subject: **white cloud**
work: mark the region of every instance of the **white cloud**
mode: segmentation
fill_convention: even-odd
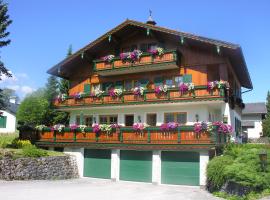
[[[14,73],[10,72],[12,73],[12,77],[7,77],[4,75],[2,75],[2,79],[0,82],[0,87],[3,88],[9,88],[15,90],[16,94],[22,99],[28,94],[29,94],[36,90],[35,88],[31,86],[32,84],[28,82],[30,81],[29,76],[25,73]]]
[[[23,86],[20,88],[22,93],[25,95],[33,92],[34,90],[35,92],[35,89],[30,87],[31,86]]]
[[[5,87],[16,91],[20,89],[20,86],[18,85],[8,85]]]

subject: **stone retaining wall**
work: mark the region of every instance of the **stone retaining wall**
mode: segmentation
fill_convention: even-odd
[[[75,156],[65,156],[44,157],[38,158],[19,158],[14,160],[9,158],[0,159],[0,179],[5,180],[34,180],[57,179],[63,179],[78,178],[78,170]]]

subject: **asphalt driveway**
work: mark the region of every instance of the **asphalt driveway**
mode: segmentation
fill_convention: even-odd
[[[88,178],[84,178],[82,179],[66,180],[44,181],[0,181],[0,199],[15,200],[62,200],[194,200],[198,199],[203,200],[210,200],[219,199],[198,187],[163,185],[158,185],[160,186],[145,183],[123,182],[124,181],[117,182],[113,182],[109,180],[92,179]]]

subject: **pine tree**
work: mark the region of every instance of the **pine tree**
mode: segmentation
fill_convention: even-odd
[[[60,88],[60,93],[69,95],[69,89],[70,87],[69,80],[62,78],[60,80],[59,90]],[[68,49],[67,56],[68,58],[71,54],[72,56],[72,45],[70,45]]]
[[[58,80],[56,76],[51,75],[51,77],[50,75],[47,81],[46,88],[47,93],[46,91],[46,97],[49,102],[53,102],[51,101],[58,95],[59,91],[59,84]]]
[[[0,48],[1,48],[10,44],[11,40],[10,39],[6,39],[6,41],[4,38],[8,37],[10,33],[7,31],[7,27],[12,23],[12,20],[9,19],[9,15],[7,14],[8,10],[8,8],[7,3],[5,3],[1,0],[0,1]],[[4,65],[4,64],[0,59],[0,81],[2,76],[2,75],[6,75],[6,76],[10,77],[12,76],[10,72],[8,70]]]

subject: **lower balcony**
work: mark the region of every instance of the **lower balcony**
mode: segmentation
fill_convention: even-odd
[[[193,91],[189,92],[181,93],[178,88],[172,88],[168,89],[167,93],[156,94],[154,90],[149,90],[145,91],[143,95],[137,96],[132,93],[134,92],[123,92],[122,96],[116,97],[111,97],[108,93],[104,93],[101,97],[94,97],[90,95],[85,95],[79,99],[76,99],[72,97],[67,97],[64,101],[60,101],[57,98],[53,103],[56,108],[64,108],[72,106],[90,106],[119,105],[140,104],[155,103],[178,102],[196,101],[209,100],[223,100],[226,95],[226,89],[220,88],[222,89],[217,89],[210,91],[207,88],[207,86],[195,86]]]
[[[127,146],[130,148],[151,148],[153,149],[158,148],[169,149],[171,148],[176,149],[183,146],[187,147],[192,147],[209,148],[212,146],[216,146],[225,144],[228,140],[228,135],[224,134],[220,134],[215,130],[211,133],[206,132],[196,133],[194,131],[194,126],[181,126],[174,130],[170,131],[161,131],[159,127],[148,127],[143,130],[139,132],[135,131],[132,127],[122,127],[115,130],[109,133],[103,132],[95,133],[92,128],[86,128],[84,132],[79,129],[72,131],[68,128],[65,128],[63,132],[53,131],[46,129],[38,132],[38,137],[37,144],[41,146],[73,146],[84,147],[89,146],[106,148],[113,148]]]

